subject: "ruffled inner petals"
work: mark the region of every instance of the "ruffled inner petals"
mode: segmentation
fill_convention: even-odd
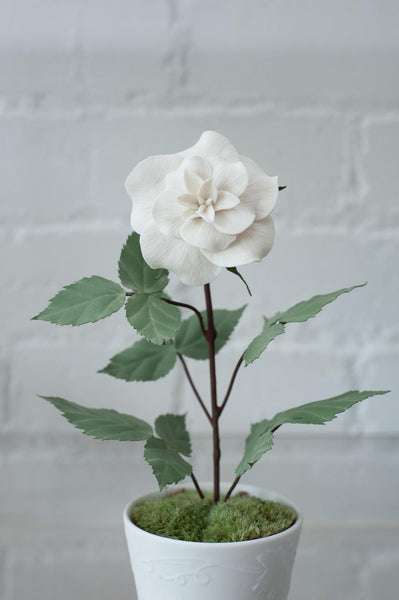
[[[198,194],[198,189],[203,185],[203,181],[198,174],[185,168],[184,173],[184,179],[185,187],[188,193],[194,195]]]
[[[137,164],[126,180],[125,185],[127,191],[132,201],[132,207],[131,224],[133,229],[140,234],[152,219],[152,211],[154,200],[165,187],[166,180],[171,171],[176,171],[182,162],[182,157],[178,155],[160,155],[149,157]]]
[[[256,213],[256,220],[262,219],[269,215],[275,207],[278,196],[278,176],[268,176],[252,159],[245,157],[240,158],[246,166],[248,172],[249,178],[248,186],[241,197],[242,203],[254,206]]]
[[[152,214],[153,218],[161,232],[165,235],[177,237],[180,237],[180,228],[183,223],[182,214],[182,209],[177,200],[175,192],[171,191],[162,191],[157,197],[154,204]]]
[[[270,251],[273,245],[274,239],[274,225],[270,216],[262,220],[256,221],[246,230],[242,234],[238,235],[235,241],[224,250],[218,251],[210,251],[205,249],[201,249],[204,255],[212,262],[222,267],[227,267],[238,266],[258,261],[265,257]]]
[[[235,195],[229,192],[225,191],[219,191],[217,197],[215,205],[215,211],[230,209],[236,206],[240,203],[240,199]]]
[[[241,204],[240,204],[228,210],[217,211],[215,215],[214,224],[215,228],[224,233],[233,234],[238,234],[244,231],[253,223],[255,216],[254,212],[251,208]]]
[[[213,225],[201,218],[195,218],[185,222],[180,230],[181,237],[189,244],[196,247],[206,249],[212,251],[216,251],[223,250],[229,246],[236,238],[235,236],[222,233],[215,229]]]
[[[216,201],[218,192],[217,188],[213,179],[208,179],[202,183],[198,190],[197,194],[199,198],[202,198],[205,202],[209,199]]]
[[[165,268],[176,274],[182,282],[188,285],[199,286],[208,283],[216,277],[220,271],[220,267],[211,262],[202,254],[200,250],[179,239],[167,237],[161,234],[155,224],[152,224],[143,232],[140,238],[140,243],[144,259],[153,268]]]
[[[194,173],[204,180],[212,178],[213,168],[209,160],[203,157],[199,156],[187,156],[183,161],[182,165],[184,169],[186,169]]]
[[[177,199],[178,204],[179,204],[183,207],[187,208],[191,208],[194,210],[196,210],[198,206],[198,202],[197,197],[191,194],[183,194],[177,197]]]
[[[248,174],[245,166],[241,161],[233,162],[227,161],[221,158],[211,159],[213,170],[213,179],[218,189],[227,191],[239,196],[244,192],[248,184]]]

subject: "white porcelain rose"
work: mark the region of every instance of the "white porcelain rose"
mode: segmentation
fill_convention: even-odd
[[[177,154],[151,156],[138,164],[126,180],[126,189],[133,202],[131,221],[132,227],[140,236],[141,249],[145,260],[153,268],[164,268],[176,274],[187,285],[202,285],[208,283],[218,275],[221,267],[239,266],[261,260],[272,248],[274,237],[274,227],[270,214],[276,204],[278,193],[278,179],[267,175],[254,161],[238,154],[235,148],[224,136],[212,131],[205,131],[194,146]]]

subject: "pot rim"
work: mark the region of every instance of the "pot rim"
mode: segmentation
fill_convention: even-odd
[[[293,534],[302,527],[303,519],[302,513],[292,501],[279,493],[272,490],[267,490],[259,486],[240,484],[236,487],[236,491],[246,491],[256,495],[262,490],[262,493],[266,495],[265,499],[269,499],[275,501],[285,504],[296,512],[297,518],[295,522],[287,529],[275,534],[257,539],[233,542],[198,542],[182,540],[156,535],[138,527],[130,518],[130,512],[132,507],[139,502],[151,498],[162,497],[162,492],[154,492],[145,494],[129,502],[124,509],[123,516],[125,528],[129,527],[135,531],[135,534],[158,540],[158,543],[187,544],[213,548],[220,547],[236,547],[250,544],[252,545],[270,543],[274,540],[283,538]],[[209,482],[199,482],[202,489],[211,488],[213,484]],[[195,489],[194,485],[187,484],[178,484],[177,489],[182,488]],[[230,484],[221,483],[221,489],[227,491]]]

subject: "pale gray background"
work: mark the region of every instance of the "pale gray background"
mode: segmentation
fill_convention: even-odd
[[[277,243],[263,264],[242,269],[255,293],[229,347],[218,360],[222,385],[245,343],[261,329],[262,317],[313,295],[368,280],[368,287],[341,298],[311,323],[291,326],[259,362],[240,373],[235,394],[224,416],[223,476],[230,481],[251,422],[283,408],[357,388],[393,389],[389,396],[371,399],[324,428],[288,427],[277,436],[275,448],[245,479],[275,489],[293,498],[307,515],[289,600],[396,600],[399,568],[398,517],[399,495],[399,398],[398,255],[399,245],[398,160],[399,118],[398,44],[399,13],[397,0],[223,0],[2,0],[0,24],[1,68],[0,99],[1,135],[1,180],[2,324],[1,329],[0,598],[6,600],[135,599],[121,524],[121,509],[132,496],[155,487],[150,470],[141,460],[142,446],[94,441],[73,430],[52,407],[36,397],[36,393],[60,395],[93,406],[114,407],[151,420],[161,411],[187,411],[197,450],[194,466],[200,479],[209,478],[209,439],[206,420],[196,407],[179,368],[161,382],[134,385],[96,374],[110,356],[133,342],[134,334],[121,313],[102,323],[75,329],[28,321],[61,286],[91,273],[115,278],[119,250],[129,231],[130,204],[122,184],[132,165],[149,154],[178,151],[194,143],[203,130],[213,128],[227,135],[242,153],[250,155],[287,186],[275,213]],[[213,284],[216,307],[237,307],[248,301],[244,288],[232,275],[224,274]],[[173,283],[172,296],[202,305],[202,291]],[[203,376],[202,364],[193,366],[197,381]]]

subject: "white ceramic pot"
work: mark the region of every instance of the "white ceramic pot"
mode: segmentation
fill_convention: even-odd
[[[134,525],[129,516],[133,505],[147,498],[160,496],[157,494],[150,494],[137,499],[129,504],[124,511],[124,523],[130,558],[139,600],[286,600],[288,595],[292,570],[302,523],[301,513],[293,503],[280,495],[257,487],[241,485],[237,487],[237,491],[246,491],[263,499],[268,499],[281,502],[294,509],[299,517],[289,529],[269,537],[242,542],[216,543],[189,542],[162,537],[147,532]],[[222,492],[226,492],[229,485],[221,485]],[[201,484],[202,489],[211,489],[205,484]]]

